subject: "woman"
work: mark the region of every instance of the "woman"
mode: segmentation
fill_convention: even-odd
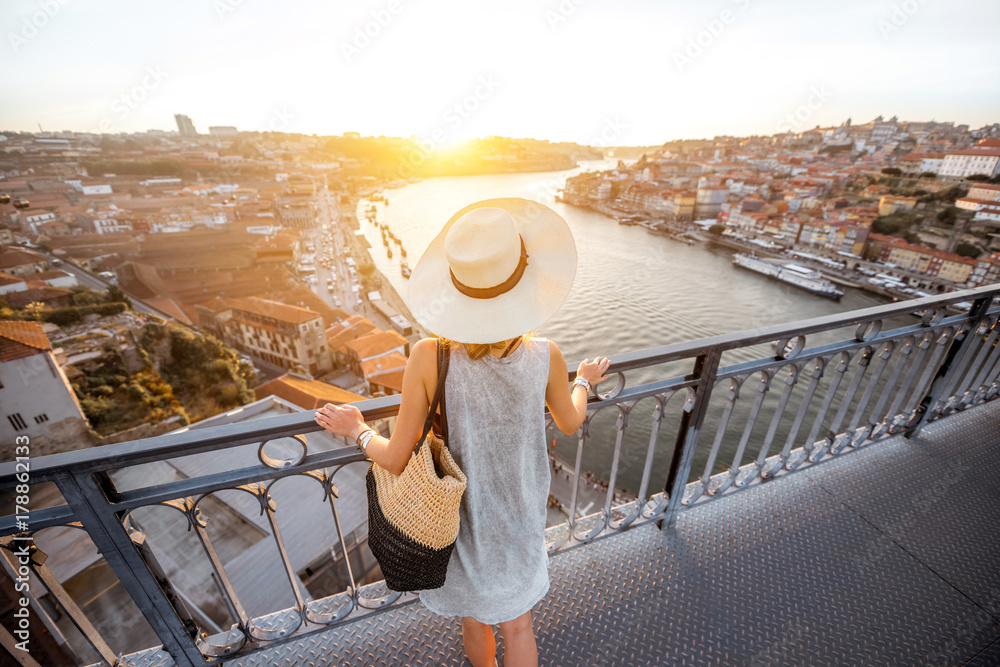
[[[430,245],[410,277],[410,306],[418,322],[443,340],[423,339],[414,345],[404,371],[400,409],[391,438],[371,437],[366,448],[368,457],[393,474],[401,473],[415,448],[437,385],[436,344],[447,345],[451,355],[444,393],[450,452],[468,479],[460,510],[460,528],[443,587],[420,592],[421,601],[432,613],[461,617],[465,653],[475,667],[495,665],[496,648],[492,625],[499,625],[504,639],[506,665],[537,665],[537,649],[529,610],[549,591],[548,559],[544,537],[550,477],[546,446],[544,411],[546,406],[559,430],[572,435],[585,419],[588,390],[605,379],[609,362],[605,357],[580,363],[571,389],[565,359],[556,343],[530,335],[563,303],[576,274],[576,247],[566,222],[550,208],[529,200],[508,198],[480,201],[457,212]],[[328,431],[354,439],[368,429],[356,407],[327,405],[316,412],[316,421]]]

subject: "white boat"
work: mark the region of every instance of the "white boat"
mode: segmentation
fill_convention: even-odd
[[[785,264],[764,260],[748,254],[740,253],[733,256],[733,264],[779,280],[788,284],[821,296],[840,300],[844,293],[836,288],[833,283],[826,279],[819,273],[806,267],[791,263]]]

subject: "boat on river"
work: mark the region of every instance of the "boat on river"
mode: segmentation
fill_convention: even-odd
[[[845,294],[832,283],[818,272],[803,266],[791,263],[780,263],[759,258],[751,254],[739,253],[733,256],[732,264],[756,272],[817,295],[838,300]]]

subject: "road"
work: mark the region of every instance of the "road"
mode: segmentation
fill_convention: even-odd
[[[36,250],[48,258],[52,269],[64,271],[74,276],[79,284],[98,291],[106,291],[112,283],[89,272],[71,263]],[[173,317],[146,304],[135,296],[123,290],[133,304],[133,311],[150,314],[173,321]]]
[[[364,310],[361,301],[351,288],[352,282],[348,264],[346,263],[347,255],[344,251],[347,241],[345,234],[350,232],[344,228],[339,215],[339,202],[335,205],[331,202],[329,189],[325,188],[316,195],[319,201],[317,224],[314,228],[306,231],[306,238],[313,242],[315,247],[316,284],[311,286],[312,290],[332,307],[338,307],[349,313],[360,313]],[[320,263],[327,252],[331,262],[330,268],[324,268]],[[331,289],[327,287],[327,280],[334,278],[335,286]]]

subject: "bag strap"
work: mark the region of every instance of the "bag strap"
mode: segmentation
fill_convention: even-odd
[[[426,440],[428,434],[431,430],[438,406],[441,405],[442,433],[446,442],[447,429],[444,417],[444,396],[445,384],[450,358],[449,351],[437,340],[437,357],[438,379],[436,390],[429,409],[420,440],[419,440],[415,451],[419,453],[420,449]]]

